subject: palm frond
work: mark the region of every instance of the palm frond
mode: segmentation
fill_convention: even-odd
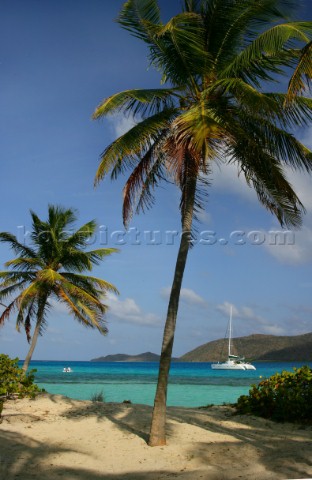
[[[82,248],[86,246],[88,241],[94,234],[97,228],[97,224],[95,220],[91,220],[82,226],[68,237],[66,241],[65,250],[65,255],[70,255],[70,248],[75,249]]]
[[[278,160],[281,165],[287,165],[294,169],[301,171],[312,172],[312,152],[300,142],[296,139],[294,135],[280,128],[272,123],[268,120],[258,118],[257,113],[246,115],[246,112],[237,111],[237,115],[240,119],[240,127],[244,132],[245,138],[249,137],[254,144],[256,144],[270,155]]]
[[[8,320],[12,313],[17,307],[18,301],[19,301],[18,297],[12,301],[9,305],[5,307],[4,311],[1,313],[0,318],[0,325],[3,325],[6,320]]]
[[[106,257],[111,255],[113,253],[118,253],[119,251],[118,249],[114,248],[99,248],[101,249],[97,249],[85,252],[85,254],[93,265],[99,265],[102,260]]]
[[[272,98],[277,105],[278,108],[272,109],[272,117],[284,127],[301,127],[309,125],[312,119],[312,99],[307,97],[299,96],[294,97],[291,102],[288,101],[287,94],[275,93],[267,93],[265,97]]]
[[[5,262],[5,267],[11,267],[16,270],[27,271],[33,270],[35,267],[39,267],[39,268],[44,266],[44,264],[41,259],[37,257],[35,258],[18,257],[16,258]]]
[[[302,93],[308,88],[310,88],[310,81],[312,77],[312,43],[311,41],[302,49],[302,53],[297,66],[290,80],[288,87],[288,92],[286,102],[286,104],[295,100],[298,94]]]
[[[275,96],[264,93],[260,91],[242,79],[240,78],[224,78],[214,82],[213,85],[203,90],[201,96],[204,100],[208,101],[215,96],[219,96],[229,94],[231,98],[236,100],[236,104],[241,105],[244,109],[248,109],[251,111],[257,111],[266,118],[267,117],[272,118],[272,116],[280,117],[283,113],[283,104],[277,102]]]
[[[76,319],[86,327],[96,328],[103,334],[107,334],[107,328],[106,328],[103,316],[107,308],[106,306],[99,302],[91,302],[93,301],[86,302],[85,299],[82,302],[80,295],[77,296],[77,291],[69,292],[65,289],[63,287],[59,287],[56,293],[58,298],[62,300],[67,306]]]
[[[123,190],[123,219],[124,225],[127,225],[134,212],[144,211],[150,208],[154,202],[154,190],[162,180],[166,180],[166,175],[164,167],[165,155],[163,148],[163,146],[166,140],[166,132],[163,132],[141,159],[137,165],[133,170],[126,183]]]
[[[259,30],[261,31],[269,24],[285,21],[287,13],[286,2],[281,2],[277,0],[239,0],[231,1],[233,0],[216,1],[215,0],[206,2],[205,17],[207,20],[207,40],[209,49],[213,54],[219,69],[224,67],[232,60],[235,53],[248,43],[253,40]]]
[[[213,66],[214,62],[212,57],[206,48],[205,41],[205,25],[204,27],[202,16],[192,12],[176,14],[170,21],[159,30],[155,36],[155,46],[150,54],[151,64],[162,70],[164,77],[167,77],[177,85],[187,82],[193,88],[197,89],[196,83],[195,79],[197,75],[203,75]]]
[[[155,114],[160,112],[165,108],[173,108],[176,101],[175,99],[179,97],[178,89],[170,88],[165,88],[161,89],[145,89],[127,90],[113,95],[104,100],[96,109],[93,115],[94,120],[107,115],[122,111],[126,113],[130,111],[134,118],[138,115],[143,116],[147,114]]]
[[[57,292],[60,287],[64,291],[73,299],[73,298],[77,301],[85,302],[86,304],[96,306],[96,308],[102,308],[102,303],[98,296],[91,293],[77,285],[74,284],[67,280],[66,277],[58,274],[59,276],[59,281],[53,285],[53,289],[55,293]]]
[[[33,258],[36,259],[36,254],[34,250],[33,249],[22,244],[17,240],[16,236],[8,232],[0,232],[0,242],[7,243],[9,244],[13,251],[17,254],[21,255],[22,258],[27,257]]]
[[[87,291],[94,291],[93,296],[100,292],[102,294],[108,291],[112,292],[116,294],[120,294],[119,293],[118,289],[112,284],[102,279],[88,275],[75,274],[66,272],[67,273],[62,273],[62,276],[71,283]]]
[[[291,57],[291,51],[296,59],[298,54],[296,50],[291,49],[296,46],[298,41],[305,43],[309,42],[312,31],[312,27],[311,22],[290,22],[282,24],[276,25],[261,34],[227,64],[222,67],[222,76],[229,77],[238,77],[244,74],[248,76],[248,71],[252,65],[256,74],[260,74],[260,78],[262,77],[261,73],[265,74],[265,71],[282,72],[276,68],[276,64],[288,65]],[[285,57],[285,50],[287,47],[289,54]],[[251,76],[253,81],[256,75]],[[257,71],[257,63],[260,64]]]
[[[74,223],[77,219],[76,211],[71,208],[65,208],[61,206],[53,205],[48,205],[48,223],[51,228],[59,232],[67,228],[69,229]]]
[[[36,277],[36,271],[31,272],[29,271],[25,272],[15,271],[0,271],[0,279],[4,279],[0,282],[0,288],[8,286],[20,281],[29,281],[27,282],[34,280]]]
[[[154,115],[142,121],[112,143],[105,149],[101,156],[101,161],[96,174],[95,185],[108,173],[114,169],[114,178],[120,172],[133,165],[136,161],[137,156],[143,155],[152,145],[157,137],[170,123],[176,114],[176,109],[166,109],[162,112]]]
[[[21,281],[19,282],[14,284],[6,287],[3,287],[3,285],[0,285],[1,290],[0,291],[0,300],[4,300],[9,297],[11,297],[13,293],[21,291],[23,288],[27,283],[27,281]]]
[[[302,215],[305,211],[304,207],[290,184],[284,175],[283,170],[279,162],[256,142],[242,131],[239,140],[237,135],[235,144],[229,147],[228,153],[231,158],[230,162],[237,162],[246,179],[247,183],[255,189],[259,200],[264,206],[268,210],[275,215],[282,226],[293,227],[300,227],[302,220]]]
[[[39,298],[41,294],[41,288],[40,282],[36,281],[35,281],[31,283],[20,293],[19,298],[19,311],[22,312],[32,303],[35,298]]]
[[[160,11],[158,5],[157,0],[129,0],[124,3],[117,20],[119,24],[120,24],[134,36],[144,41],[149,43],[150,37],[149,25],[159,24],[161,23],[160,16]]]

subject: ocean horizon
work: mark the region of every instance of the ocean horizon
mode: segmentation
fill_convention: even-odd
[[[58,394],[79,400],[91,400],[92,396],[101,393],[105,402],[113,402],[120,403],[126,400],[139,404],[153,405],[158,375],[159,362],[101,362],[79,361],[41,361],[37,360],[30,363],[30,369],[36,369],[35,380],[37,384],[51,394]],[[312,362],[253,362],[257,370],[238,371],[212,370],[210,362],[175,362],[171,364],[167,406],[199,407],[212,404],[219,405],[226,403],[235,403],[240,395],[247,394],[252,384],[256,384],[276,373],[284,370],[291,371],[304,365],[312,366]],[[70,367],[72,371],[68,373],[62,372],[65,367]]]

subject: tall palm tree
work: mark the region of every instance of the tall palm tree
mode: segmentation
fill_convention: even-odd
[[[83,274],[84,271],[91,271],[94,265],[98,265],[105,257],[116,251],[116,249],[99,249],[87,251],[85,249],[97,226],[94,219],[73,232],[73,223],[77,220],[74,210],[55,206],[49,206],[47,222],[42,220],[31,210],[32,224],[31,245],[27,246],[19,242],[13,234],[6,232],[0,232],[0,241],[8,243],[18,256],[4,264],[10,270],[0,271],[0,301],[5,302],[8,298],[9,302],[0,316],[0,325],[17,310],[17,317],[16,324],[18,331],[22,325],[25,330],[30,347],[22,368],[26,373],[39,336],[43,332],[47,322],[47,314],[52,305],[50,300],[55,300],[66,305],[69,311],[80,323],[86,327],[96,328],[102,335],[107,333],[104,317],[107,307],[103,302],[107,291],[118,293],[116,287],[101,279],[88,275]],[[31,322],[36,324],[31,337]]]
[[[162,75],[163,88],[127,90],[105,99],[97,108],[94,114],[95,119],[117,112],[133,116],[137,123],[132,128],[109,145],[102,154],[95,180],[96,184],[109,174],[113,179],[128,169],[130,174],[124,188],[123,217],[125,225],[134,213],[145,210],[153,204],[155,187],[163,180],[174,180],[181,192],[180,203],[182,234],[171,291],[163,339],[158,379],[149,442],[152,446],[166,444],[165,427],[167,386],[182,279],[189,249],[192,243],[191,233],[196,212],[205,206],[207,187],[211,184],[210,176],[213,160],[227,164],[235,163],[266,209],[275,215],[282,226],[299,226],[304,208],[286,176],[285,167],[312,172],[312,153],[296,139],[290,130],[309,122],[312,116],[312,100],[304,96],[304,77],[311,74],[311,50],[312,22],[290,21],[287,17],[298,3],[288,0],[184,0],[183,11],[164,24],[161,19],[157,0],[128,0],[123,6],[118,19],[119,24],[148,45],[150,62]],[[290,72],[294,68],[288,92],[269,92],[270,84]]]

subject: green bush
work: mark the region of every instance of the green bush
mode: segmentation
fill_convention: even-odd
[[[90,400],[93,402],[105,402],[104,394],[103,391],[100,391],[100,392],[92,394]]]
[[[239,396],[236,406],[238,413],[247,413],[257,415],[265,418],[269,418],[277,421],[304,422],[312,422],[312,369],[306,365],[298,369],[294,368],[294,373],[286,371],[274,375],[262,381],[257,385],[252,385],[248,395]]]
[[[25,373],[18,365],[19,358],[11,359],[8,355],[0,354],[0,400],[16,396],[19,398],[26,397],[33,397],[37,394],[43,391],[34,382],[34,374],[37,370],[32,370],[28,373]]]

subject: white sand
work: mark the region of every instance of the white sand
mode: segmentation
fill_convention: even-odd
[[[216,480],[248,479],[252,480],[312,478],[312,426],[301,427],[289,424],[277,424],[260,418],[238,415],[229,407],[212,407],[206,410],[174,407],[168,407],[167,446],[150,448],[146,443],[152,410],[149,406],[75,401],[65,397],[53,395],[45,395],[34,400],[26,399],[6,402],[3,411],[3,420],[0,426],[0,480],[32,479],[49,480],[59,479],[68,480],[132,480],[181,479],[195,480],[199,479]]]

